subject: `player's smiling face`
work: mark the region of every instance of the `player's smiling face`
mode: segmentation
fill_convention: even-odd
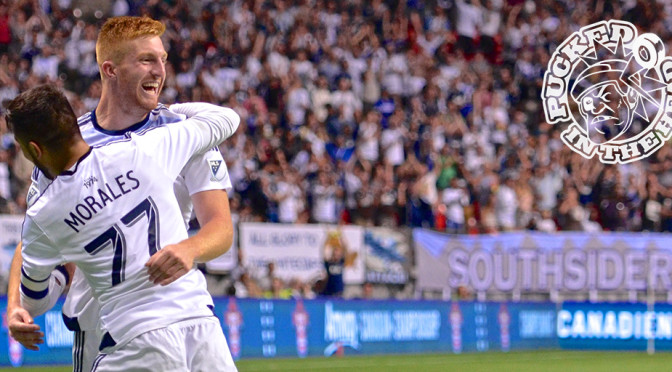
[[[165,66],[167,55],[161,40],[157,35],[152,37],[143,37],[128,41],[124,44],[125,54],[118,66],[118,84],[120,98],[126,101],[127,105],[139,106],[148,111],[156,108],[165,79],[166,73]]]

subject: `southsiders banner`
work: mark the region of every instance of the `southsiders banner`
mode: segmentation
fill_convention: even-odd
[[[243,255],[242,259],[244,266],[258,274],[264,274],[269,262],[274,262],[276,275],[285,280],[296,278],[306,281],[311,281],[319,277],[324,269],[324,260],[338,244],[344,249],[346,261],[344,273],[344,281],[349,284],[356,284],[363,283],[365,274],[363,255],[363,228],[355,226],[316,225],[297,225],[250,223],[240,223],[239,228],[239,242]]]
[[[547,234],[530,232],[502,233],[497,235],[469,236],[447,235],[416,228],[412,233],[415,246],[417,273],[416,286],[418,290],[430,290],[453,289],[463,286],[478,291],[545,291],[553,289],[561,291],[612,290],[645,290],[649,284],[658,292],[672,290],[672,235],[647,233],[602,233],[598,234],[568,233]]]

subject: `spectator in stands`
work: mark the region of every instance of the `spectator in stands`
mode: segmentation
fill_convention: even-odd
[[[516,217],[518,212],[518,199],[514,189],[518,176],[518,174],[510,173],[503,176],[504,180],[503,184],[500,185],[495,195],[495,214],[497,221],[497,225],[501,230],[508,231],[513,230],[517,228],[517,221]]]
[[[518,210],[516,220],[517,221],[516,226],[523,228],[529,226],[532,218],[535,200],[535,194],[530,182],[531,175],[529,169],[521,169],[518,180],[514,185],[516,196],[518,203]]]
[[[550,210],[542,210],[540,213],[536,214],[535,218],[533,218],[533,222],[532,228],[535,230],[548,233],[553,233],[557,231],[557,226],[555,222],[552,218],[552,214]]]
[[[464,208],[485,232],[528,228],[534,211],[549,211],[560,229],[614,229],[659,231],[672,229],[672,171],[672,152],[666,145],[642,163],[634,178],[623,166],[607,166],[572,153],[560,140],[560,131],[544,122],[538,88],[551,53],[572,31],[600,19],[577,0],[530,7],[521,2],[479,1],[434,2],[422,11],[410,3],[377,1],[348,4],[332,0],[309,7],[305,1],[284,1],[261,6],[254,2],[242,1],[210,6],[180,2],[171,7],[160,1],[142,3],[119,0],[110,9],[116,13],[151,14],[167,23],[166,44],[172,48],[163,100],[203,100],[230,105],[238,111],[245,124],[224,153],[235,189],[231,200],[242,221],[318,222],[337,223],[344,208],[350,213],[349,221],[369,225],[432,225],[441,203],[438,195],[451,192],[453,179],[465,179],[469,205]],[[62,84],[75,109],[82,112],[96,106],[99,92],[94,45],[98,20],[92,14],[75,15],[72,2],[18,1],[0,3],[0,100],[11,99],[22,90],[50,79]],[[10,186],[9,205],[14,213],[23,213],[27,172],[20,157],[10,149],[0,162],[8,170]],[[654,2],[643,4],[609,3],[609,13],[655,25],[671,24],[669,15]],[[430,167],[436,172],[436,203],[432,198]],[[511,188],[501,178],[513,172],[520,176]],[[385,168],[384,177],[374,174],[381,165]],[[665,44],[671,40],[667,33],[660,33]]]
[[[302,81],[300,77],[294,76],[290,87],[287,94],[287,115],[290,126],[295,127],[300,126],[304,124],[306,112],[311,106],[310,96],[308,90],[304,88]]]
[[[672,231],[672,151],[668,145],[634,166],[608,166],[573,153],[559,140],[561,131],[545,122],[537,91],[551,53],[571,32],[611,14],[649,26],[668,44],[672,39],[663,27],[672,23],[672,16],[656,2],[604,2],[605,13],[590,11],[588,3],[572,0],[553,3],[485,0],[437,1],[420,10],[413,2],[316,2],[314,8],[302,1],[262,2],[238,1],[203,6],[198,2],[144,2],[116,0],[110,11],[116,14],[149,14],[167,23],[165,44],[171,49],[162,101],[169,103],[181,100],[209,101],[234,107],[245,123],[224,152],[234,188],[230,205],[242,222],[327,223],[347,222],[367,226],[431,226],[444,213],[449,230],[489,233],[513,229],[584,230]],[[74,2],[22,1],[0,1],[0,101],[14,98],[21,91],[50,79],[62,84],[78,115],[92,109],[100,98],[94,46],[98,20],[93,14],[74,15]],[[11,145],[2,141],[0,155],[0,194],[10,194],[0,206],[1,213],[24,213],[31,168]],[[235,275],[238,296],[262,297],[262,290],[248,274]],[[469,205],[458,204],[455,183],[467,182],[461,189]],[[315,296],[310,290],[316,282],[302,283],[305,298]],[[512,173],[519,176],[512,186],[505,179]],[[464,224],[457,222],[461,205]],[[0,137],[5,134],[0,120]]]
[[[369,178],[361,183],[360,188],[355,192],[354,197],[356,204],[356,212],[354,220],[358,225],[367,226],[373,226],[375,222],[378,202],[376,192]]]
[[[243,272],[239,278],[234,283],[233,287],[235,296],[238,297],[244,298],[248,297],[253,298],[261,298],[263,293],[261,289],[254,279],[247,272]]]
[[[10,22],[9,9],[8,5],[3,2],[0,6],[0,55],[6,55],[9,51],[10,46],[12,39],[12,34]]]
[[[558,212],[559,226],[561,230],[574,231],[583,231],[583,222],[587,219],[589,212],[580,204],[578,191],[572,186],[567,186],[564,191],[562,199],[558,207]]]
[[[269,261],[266,266],[266,270],[263,270],[255,280],[259,286],[262,292],[268,292],[272,291],[272,285],[273,281],[276,277],[275,268],[275,264],[273,261]]]
[[[394,178],[391,171],[387,171],[385,176],[376,196],[378,197],[375,223],[381,226],[394,228],[399,226],[401,216],[404,212],[400,210],[400,206],[405,205],[405,184],[400,185],[399,188],[395,187]]]
[[[62,52],[60,56],[55,54],[51,46],[47,44],[43,46],[38,54],[33,57],[32,69],[32,73],[38,77],[43,78],[47,78],[54,83],[58,77],[58,67],[62,60]]]
[[[325,272],[325,285],[321,294],[325,296],[341,296],[344,290],[343,273],[345,266],[345,248],[340,244],[336,244],[331,246],[330,252],[325,252],[324,268]]]
[[[375,163],[379,161],[380,155],[381,115],[376,111],[372,110],[366,113],[364,121],[359,124],[356,146],[356,152],[359,159],[364,160],[371,163]]]
[[[399,110],[397,113],[390,117],[388,124],[388,128],[382,131],[380,142],[381,151],[383,155],[383,162],[388,165],[395,166],[399,166],[404,162],[405,156],[404,145],[408,135],[408,130],[402,124],[404,114]]]
[[[16,209],[13,205],[13,199],[11,193],[11,185],[9,163],[9,149],[2,143],[0,143],[0,213],[8,213]]]
[[[446,188],[442,191],[441,200],[445,208],[444,212],[446,220],[446,232],[456,234],[465,232],[465,208],[469,202],[469,197],[466,188],[466,181],[455,177],[450,180],[450,186]]]
[[[374,299],[374,287],[372,283],[367,281],[362,286],[362,288],[361,299],[368,300]]]
[[[308,282],[304,282],[302,285],[302,291],[301,293],[303,298],[308,299],[313,299],[317,297],[317,295],[314,289],[315,283]]]
[[[312,209],[311,218],[313,222],[322,223],[337,223],[339,216],[339,204],[338,200],[343,196],[343,189],[339,185],[335,183],[332,175],[327,169],[323,169],[318,172],[316,182],[311,189]]]
[[[562,189],[563,184],[562,181],[562,175],[551,171],[550,165],[541,165],[536,168],[536,171],[534,177],[531,181],[535,189],[535,192],[538,198],[538,202],[537,204],[540,210],[553,210],[557,205],[557,198],[558,194]]]
[[[339,118],[340,119],[345,122],[350,123],[361,118],[362,104],[361,99],[356,96],[352,89],[352,83],[350,78],[343,76],[338,79],[338,89],[331,96],[331,104],[336,111]]]
[[[496,55],[497,41],[496,39],[499,34],[499,30],[502,23],[502,13],[499,5],[502,3],[491,0],[485,0],[483,11],[482,10],[483,20],[480,29],[480,34],[479,49],[487,58],[490,63],[498,63],[497,53]]]
[[[304,208],[304,193],[300,186],[300,179],[294,170],[288,168],[280,173],[280,180],[277,184],[277,189],[273,192],[268,192],[272,200],[278,203],[278,222],[283,223],[296,223]]]
[[[435,224],[435,216],[434,209],[438,203],[438,191],[436,187],[437,175],[436,169],[429,169],[426,165],[418,164],[421,174],[420,178],[413,184],[411,192],[411,225],[415,227],[420,227],[433,228]]]
[[[642,202],[643,207],[642,212],[642,231],[661,231],[661,212],[663,208],[662,200],[664,200],[659,191],[659,185],[655,182],[647,182],[645,198]]]
[[[457,44],[457,48],[469,56],[476,52],[476,47],[475,39],[478,32],[478,28],[482,23],[482,11],[479,0],[456,0],[455,4],[457,5],[457,18],[456,30],[458,35]]]
[[[285,286],[284,282],[281,278],[277,277],[273,277],[270,290],[264,292],[264,297],[267,298],[284,299],[288,299],[292,297],[292,289]]]
[[[376,101],[374,106],[377,111],[382,115],[381,120],[382,129],[386,129],[388,126],[388,120],[396,110],[396,104],[394,98],[391,97],[389,91],[383,86],[380,99]]]

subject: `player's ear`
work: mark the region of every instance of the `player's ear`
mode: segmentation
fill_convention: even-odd
[[[111,79],[115,79],[116,77],[117,71],[116,67],[112,61],[107,61],[103,62],[100,68],[101,70],[101,74],[105,77]]]
[[[31,140],[28,144],[27,149],[30,153],[31,157],[32,156],[36,159],[40,159],[43,153],[43,152],[39,144]]]

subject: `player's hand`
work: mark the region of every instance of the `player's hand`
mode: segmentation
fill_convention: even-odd
[[[26,310],[20,307],[16,307],[9,310],[7,314],[7,320],[10,336],[12,337],[26,348],[34,351],[39,350],[37,345],[44,343],[44,333],[40,331],[40,326],[34,323],[33,319]]]
[[[76,268],[76,265],[73,263],[67,263],[63,265],[68,273],[69,275],[69,281],[66,285],[70,285],[74,276]]]
[[[194,263],[194,257],[190,254],[191,250],[182,243],[172,245],[169,245],[156,252],[148,261],[145,265],[148,268],[149,280],[156,284],[167,285],[178,279],[190,271]]]

